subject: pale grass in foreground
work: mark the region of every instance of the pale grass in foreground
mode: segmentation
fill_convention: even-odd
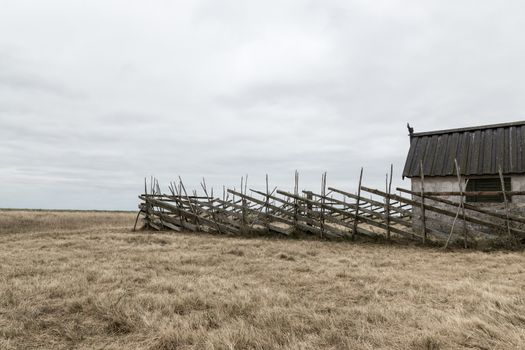
[[[523,252],[493,252],[453,251],[373,244],[269,239],[247,239],[194,234],[131,232],[134,213],[67,213],[0,211],[0,349],[264,349],[521,349],[525,347],[525,257]]]

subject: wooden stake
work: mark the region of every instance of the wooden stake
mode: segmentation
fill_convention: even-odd
[[[158,179],[154,178],[155,186],[154,184],[155,191],[154,195],[161,195],[161,192],[159,184]],[[164,223],[162,217],[163,216],[159,216],[160,223],[162,228],[164,227]],[[162,214],[164,210],[164,209],[160,207],[157,207],[158,211],[160,211]]]
[[[326,172],[322,175],[321,194],[322,195],[321,202],[321,213],[320,220],[321,238],[323,238],[323,236],[325,228],[325,207],[326,199],[325,201],[326,193]]]
[[[273,187],[275,188],[270,192],[267,191],[265,195],[265,199],[264,203],[260,205],[259,209],[258,209],[256,218],[252,222],[250,226],[250,230],[251,228],[252,230],[256,223],[260,222],[260,215],[258,214],[262,213],[263,209],[266,209],[266,211],[264,219],[266,224],[267,232],[269,232],[270,222],[271,216],[269,213],[269,199],[277,189],[277,187]],[[253,193],[261,194],[261,192],[256,190],[251,189],[249,190]]]
[[[423,244],[425,244],[427,239],[426,220],[425,214],[424,193],[424,179],[423,162],[424,161],[420,160],[420,174],[421,186],[420,184],[421,190],[421,204],[420,208],[421,212],[422,230]]]
[[[139,212],[137,214],[133,229],[133,231],[136,231],[136,228],[140,214],[142,211],[142,209],[139,209]]]
[[[449,233],[448,237],[444,246],[444,250],[445,249],[447,248],[449,243],[452,236],[456,221],[459,215],[460,211],[464,210],[465,207],[462,194],[462,189],[460,177],[458,177],[458,184],[460,188],[460,201],[458,204],[458,208],[456,214],[452,223],[450,232]],[[455,158],[455,169],[457,174],[461,174],[459,166]]]
[[[509,212],[509,208],[508,201],[505,188],[501,165],[498,170],[500,179],[504,202],[506,219],[506,224],[507,232],[512,241],[512,242],[515,246],[517,243],[515,238],[511,233],[510,229]]]
[[[247,233],[247,202],[245,197],[242,197],[241,201],[242,205],[241,214],[242,212],[242,231],[243,233]]]
[[[222,232],[218,221],[216,215],[216,211],[213,207],[213,193],[211,198],[210,196],[209,198],[205,180],[204,176],[201,184],[201,188],[202,187],[206,197],[208,197],[208,202],[210,205],[210,210],[212,214],[212,218],[215,223],[219,234],[220,234],[224,233]]]
[[[297,199],[293,199],[294,203],[294,219],[293,217],[294,223],[294,230],[297,231],[298,213],[298,203]],[[294,195],[298,195],[298,188],[299,178],[299,174],[297,170],[295,170],[294,179]]]
[[[198,232],[199,231],[201,230],[200,227],[198,216],[191,201],[183,184],[181,177],[179,175],[179,182],[182,189],[183,190],[189,205],[192,212],[195,217],[195,223],[197,227]]]
[[[359,180],[358,187],[358,191],[357,195],[355,212],[354,219],[353,228],[351,238],[353,240],[355,240],[355,236],[357,231],[358,221],[359,209],[361,193],[361,189],[363,172],[363,167],[361,167]]]
[[[181,183],[179,180],[178,189],[177,191],[177,185],[176,187],[174,182],[174,188],[180,200],[181,196],[182,198],[182,188]],[[182,228],[183,226],[184,228],[184,221],[186,221],[186,219],[179,211],[179,220]],[[181,203],[179,202],[176,204],[182,209],[183,207]]]
[[[144,186],[145,198],[146,198],[145,202],[146,202],[145,218],[144,220],[146,229],[147,228],[149,228],[150,220],[151,220],[150,215],[150,204],[147,198],[148,194],[147,189],[147,179],[145,176],[144,181]]]
[[[390,199],[392,182],[393,172],[393,164],[391,164],[390,171],[390,175],[388,183],[388,186],[386,186],[386,190],[388,194],[386,198],[386,204],[385,213],[386,217],[387,233],[387,240],[390,240]],[[388,173],[387,175],[387,180],[388,178]]]
[[[464,203],[465,201],[463,185],[461,179],[461,170],[458,163],[456,158],[455,157],[454,161],[458,183],[460,195],[460,205],[462,213],[463,221],[464,244],[464,248],[467,248],[468,244],[467,240],[468,230],[466,216],[465,211],[465,207]]]
[[[270,229],[270,225],[269,210],[268,206],[269,202],[269,183],[268,174],[266,174],[265,177],[265,187],[266,191],[265,192],[266,194],[265,199],[265,203],[263,207],[264,207],[265,215],[266,232],[269,233]]]
[[[312,202],[313,200],[313,193],[310,191],[304,191],[302,192],[306,194],[307,202],[307,211],[306,216],[310,218],[311,218],[311,216],[310,212],[312,212],[313,208]],[[306,225],[311,226],[310,222]]]

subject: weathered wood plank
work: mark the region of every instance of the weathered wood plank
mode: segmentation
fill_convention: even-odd
[[[470,222],[503,231],[506,229],[504,225],[500,225],[473,217],[469,215],[465,216],[465,220]],[[425,204],[425,209],[431,211],[448,216],[455,218],[456,213],[451,211],[436,207],[432,205]],[[419,205],[420,203],[416,201],[412,200],[396,195],[392,195],[392,198],[395,198],[396,200],[403,201],[406,203],[414,205]],[[367,192],[382,196],[384,196],[385,192],[374,189],[369,188],[362,186],[362,189]],[[511,232],[521,236],[525,236],[525,231],[515,228],[511,228]]]

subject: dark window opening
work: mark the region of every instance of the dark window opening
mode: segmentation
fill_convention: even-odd
[[[467,192],[490,191],[501,191],[501,182],[500,178],[472,178],[468,180],[466,190]],[[501,203],[505,201],[502,193],[498,195],[468,196],[466,198],[466,202],[493,203]],[[511,177],[504,177],[504,183],[505,191],[511,191]],[[507,200],[511,201],[511,197],[507,196]]]

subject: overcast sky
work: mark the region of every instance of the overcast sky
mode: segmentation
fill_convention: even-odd
[[[365,167],[364,184],[384,188],[384,176],[392,162],[396,184],[403,184],[401,173],[408,147],[407,120],[418,131],[487,124],[525,119],[525,26],[523,1],[428,1],[334,0],[312,1],[288,0],[268,1],[144,1],[0,0],[0,207],[103,209],[135,209],[145,176],[157,175],[163,188],[180,174],[188,187],[197,187],[203,175],[213,185],[239,186],[241,175],[249,174],[249,187],[264,187],[264,174],[269,173],[271,185],[292,188],[295,168],[300,171],[300,188],[319,190],[322,171],[328,171],[328,184],[354,191],[361,166]]]

